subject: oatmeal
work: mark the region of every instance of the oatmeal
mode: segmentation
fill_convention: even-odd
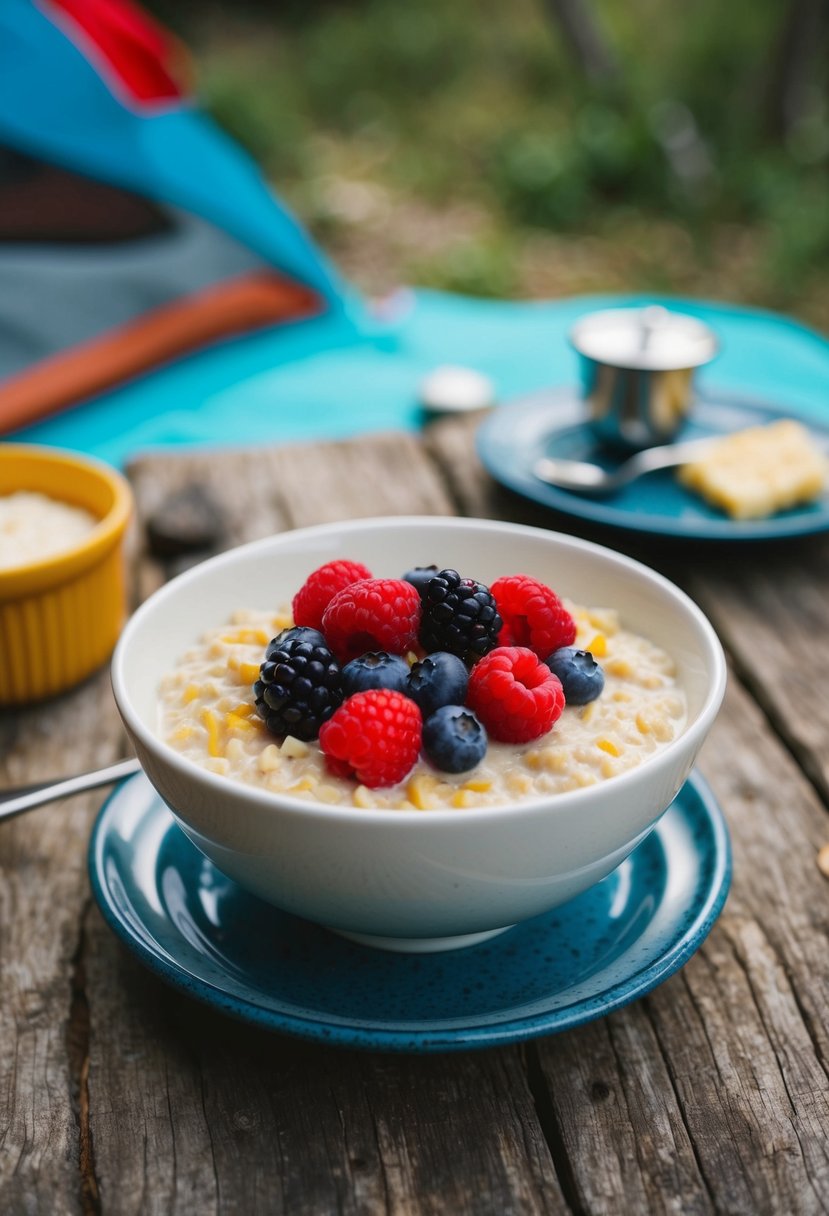
[[[421,756],[405,780],[393,786],[372,789],[332,773],[317,743],[272,736],[258,716],[252,690],[266,646],[275,635],[292,624],[290,612],[277,614],[247,610],[236,611],[228,625],[208,632],[161,682],[159,735],[188,759],[212,771],[253,786],[318,802],[370,808],[422,809],[478,807],[538,797],[592,785],[634,768],[681,733],[687,720],[684,694],[675,679],[675,663],[663,649],[623,627],[615,611],[566,604],[577,625],[576,646],[591,653],[601,665],[606,680],[600,696],[584,705],[567,705],[550,731],[526,744],[490,743],[481,762],[463,773],[439,772]]]
[[[98,521],[90,512],[36,492],[20,491],[0,497],[0,570],[6,570],[59,554],[71,548],[95,527]]]

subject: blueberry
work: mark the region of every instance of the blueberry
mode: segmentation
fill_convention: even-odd
[[[423,748],[427,757],[437,769],[450,773],[461,773],[473,768],[483,759],[487,748],[487,735],[485,729],[475,714],[464,706],[445,704],[428,717],[424,723],[422,735]]]
[[[469,677],[467,668],[462,659],[448,652],[436,651],[413,665],[409,674],[406,692],[419,706],[425,719],[443,705],[462,705],[466,698]]]
[[[604,674],[601,667],[589,652],[572,647],[561,647],[546,659],[545,663],[561,681],[566,703],[572,705],[583,705],[597,698],[604,688]]]
[[[412,568],[402,576],[403,581],[408,582],[416,588],[422,597],[426,586],[431,579],[438,573],[438,568],[435,564],[429,566]]]
[[[368,652],[347,663],[342,670],[343,689],[346,697],[358,692],[373,689],[386,689],[408,694],[407,682],[409,673],[409,665],[401,656],[389,654],[385,652]]]

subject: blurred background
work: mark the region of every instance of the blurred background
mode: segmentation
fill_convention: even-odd
[[[376,295],[405,282],[477,295],[537,298],[595,292],[657,291],[744,302],[785,311],[829,331],[829,6],[825,0],[515,0],[282,0],[145,0],[145,6],[185,40],[194,55],[199,96],[218,121],[251,151],[282,195],[355,285]]]

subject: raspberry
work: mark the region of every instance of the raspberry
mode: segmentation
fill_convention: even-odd
[[[260,675],[253,688],[257,710],[271,732],[279,736],[291,735],[305,741],[316,738],[322,723],[332,715],[343,699],[341,670],[332,653],[324,643],[322,635],[308,628],[295,628],[283,631],[269,643],[260,670]]]
[[[369,788],[394,785],[403,780],[417,761],[421,747],[422,721],[420,710],[411,699],[393,690],[374,689],[356,693],[347,699],[320,730],[320,746],[327,758],[329,766],[337,775],[355,778]]]
[[[498,636],[503,623],[489,589],[483,584],[468,578],[463,578],[454,570],[446,569],[441,571],[428,582],[423,591],[423,612],[419,639],[427,652],[446,651],[459,657],[470,665],[498,645]]]
[[[471,671],[466,704],[476,713],[493,739],[508,743],[528,742],[548,732],[561,715],[565,701],[561,682],[530,649],[522,647],[498,647],[479,661]]]
[[[525,575],[499,577],[492,585],[491,590],[505,625],[500,640],[501,644],[530,648],[538,658],[546,658],[554,651],[574,643],[576,635],[576,623],[553,590],[536,579]]]
[[[327,563],[312,572],[292,600],[292,607],[295,624],[321,629],[324,611],[336,593],[354,582],[372,577],[371,571],[360,563],[348,560],[335,560]]]
[[[365,579],[345,587],[333,597],[323,615],[323,630],[329,645],[343,664],[369,651],[384,651],[391,654],[403,654],[416,644],[421,608],[420,598],[416,589],[409,583],[399,579]]]

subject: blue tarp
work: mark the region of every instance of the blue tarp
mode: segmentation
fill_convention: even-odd
[[[228,341],[188,357],[9,437],[87,451],[119,465],[139,451],[183,445],[239,445],[346,436],[393,427],[416,428],[421,422],[417,395],[420,378],[441,363],[472,366],[492,378],[501,401],[547,386],[576,383],[576,361],[565,336],[576,317],[598,308],[655,301],[697,316],[712,326],[721,341],[721,354],[700,373],[699,385],[759,399],[808,419],[829,423],[829,340],[790,319],[764,311],[716,303],[655,296],[592,296],[537,303],[485,301],[426,291],[401,292],[395,303],[397,315],[360,332],[335,313]]]

